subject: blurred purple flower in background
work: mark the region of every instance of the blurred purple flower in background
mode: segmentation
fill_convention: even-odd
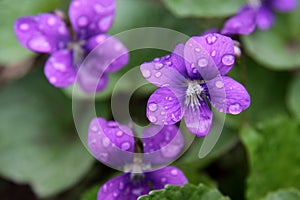
[[[194,134],[198,136],[206,136],[210,131],[213,114],[207,103],[207,99],[210,101],[212,106],[221,112],[233,114],[238,114],[250,106],[250,96],[244,87],[239,83],[229,77],[225,76],[231,69],[235,62],[234,51],[234,45],[231,38],[216,33],[212,33],[203,36],[193,37],[187,41],[185,45],[178,44],[171,55],[168,55],[160,59],[156,58],[154,61],[142,64],[140,68],[143,75],[149,82],[159,87],[149,98],[147,106],[147,117],[152,123],[160,125],[164,124],[166,125],[178,123],[184,117],[188,129]]]
[[[294,10],[297,6],[297,0],[250,0],[248,4],[241,8],[238,14],[228,19],[221,31],[222,34],[230,35],[237,34],[248,34],[252,33],[255,29],[257,27],[262,30],[267,30],[273,25],[275,20],[274,11],[284,12],[288,12]]]
[[[121,125],[114,121],[107,121],[102,118],[96,118],[91,121],[89,128],[88,144],[93,154],[99,161],[112,166],[120,168],[126,172],[126,173],[111,179],[102,186],[98,193],[98,199],[115,199],[122,200],[135,199],[141,195],[146,194],[153,189],[162,189],[167,184],[178,185],[182,185],[188,181],[183,173],[178,169],[170,166],[149,172],[144,172],[150,170],[153,165],[158,165],[165,164],[175,159],[181,152],[184,145],[184,140],[178,128],[174,125],[170,125],[162,127],[158,126],[151,126],[145,129],[142,134],[142,147],[143,151],[135,154],[133,153],[139,151],[134,148],[139,148],[135,141],[133,131],[125,125]]]
[[[70,5],[69,12],[70,21],[75,34],[71,35],[65,22],[60,18],[53,14],[39,14],[35,16],[25,16],[16,20],[15,25],[15,31],[17,38],[23,46],[33,51],[43,53],[47,53],[51,54],[45,66],[44,72],[50,83],[57,87],[67,87],[75,82],[79,67],[86,56],[96,47],[102,44],[102,50],[104,53],[98,55],[97,63],[93,63],[93,66],[89,68],[90,72],[83,75],[97,77],[97,85],[90,85],[81,79],[87,79],[90,77],[80,77],[79,84],[85,91],[99,91],[105,88],[108,82],[107,72],[112,72],[117,70],[127,64],[129,58],[127,49],[119,40],[105,34],[108,30],[113,22],[115,10],[115,0],[73,0]]]

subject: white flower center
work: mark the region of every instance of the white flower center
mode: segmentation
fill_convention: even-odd
[[[199,100],[203,100],[201,95],[202,95],[204,90],[202,86],[199,83],[199,81],[189,81],[188,83],[188,87],[186,91],[185,105],[194,109],[196,107],[200,105],[200,104]]]
[[[261,0],[248,0],[248,5],[254,9],[256,9],[260,8],[262,3]]]

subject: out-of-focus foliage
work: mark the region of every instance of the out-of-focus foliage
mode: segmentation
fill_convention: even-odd
[[[243,130],[241,136],[246,147],[249,158],[250,173],[247,182],[247,195],[248,199],[258,199],[263,197],[270,191],[274,191],[283,188],[296,187],[300,188],[299,179],[300,181],[300,170],[299,166],[300,160],[300,142],[299,138],[300,128],[298,124],[293,119],[287,118],[280,118],[280,119],[272,121],[261,126],[256,130],[250,127]]]
[[[203,1],[195,0],[163,0],[163,1],[170,10],[175,14],[181,17],[203,17],[207,18],[212,17],[224,17],[235,14],[239,9],[245,2],[245,0],[201,0]]]
[[[262,199],[265,200],[299,200],[300,198],[300,191],[295,189],[284,189],[286,190],[281,190],[274,192],[273,192],[269,194],[264,198]]]
[[[292,82],[290,86],[289,92],[287,98],[287,104],[289,108],[294,115],[298,121],[299,123],[300,121],[300,74],[298,74]]]

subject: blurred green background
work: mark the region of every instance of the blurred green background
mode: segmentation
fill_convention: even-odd
[[[237,62],[230,75],[243,84],[251,95],[251,105],[248,110],[237,116],[227,116],[225,126],[220,139],[212,152],[203,159],[198,159],[198,152],[203,139],[198,137],[190,148],[174,165],[180,167],[185,173],[190,182],[196,185],[203,183],[212,188],[217,188],[220,192],[234,200],[281,199],[300,199],[300,195],[296,192],[300,187],[300,43],[300,8],[290,13],[276,13],[276,23],[269,31],[256,31],[249,36],[243,36],[235,38],[241,42],[243,55]],[[32,15],[43,12],[50,12],[57,7],[67,13],[69,1],[53,0],[0,0],[0,197],[5,200],[18,199],[53,199],[92,200],[103,182],[119,173],[95,160],[83,146],[76,132],[72,116],[72,101],[70,89],[58,89],[48,83],[43,73],[43,67],[48,56],[35,54],[21,47],[14,35],[13,24],[16,18],[26,15]],[[109,33],[114,34],[134,28],[151,26],[169,28],[191,36],[200,35],[203,31],[214,28],[221,28],[225,20],[236,12],[245,1],[237,0],[118,0],[115,21]],[[131,52],[129,64],[119,72],[110,75],[111,83],[103,93],[97,96],[96,106],[99,116],[111,119],[110,97],[114,84],[122,74],[145,61],[167,54],[168,52],[149,49]],[[146,123],[145,105],[154,87],[144,87],[131,98],[130,114],[139,123]]]

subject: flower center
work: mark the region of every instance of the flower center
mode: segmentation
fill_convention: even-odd
[[[81,40],[82,41],[75,41],[68,44],[68,49],[72,49],[73,53],[73,64],[77,67],[79,67],[83,60],[85,55],[85,51],[82,46],[84,45],[85,41]]]
[[[185,105],[194,109],[196,107],[200,105],[200,104],[199,100],[203,100],[204,88],[199,84],[199,81],[190,81],[189,80],[188,85],[186,92]]]

